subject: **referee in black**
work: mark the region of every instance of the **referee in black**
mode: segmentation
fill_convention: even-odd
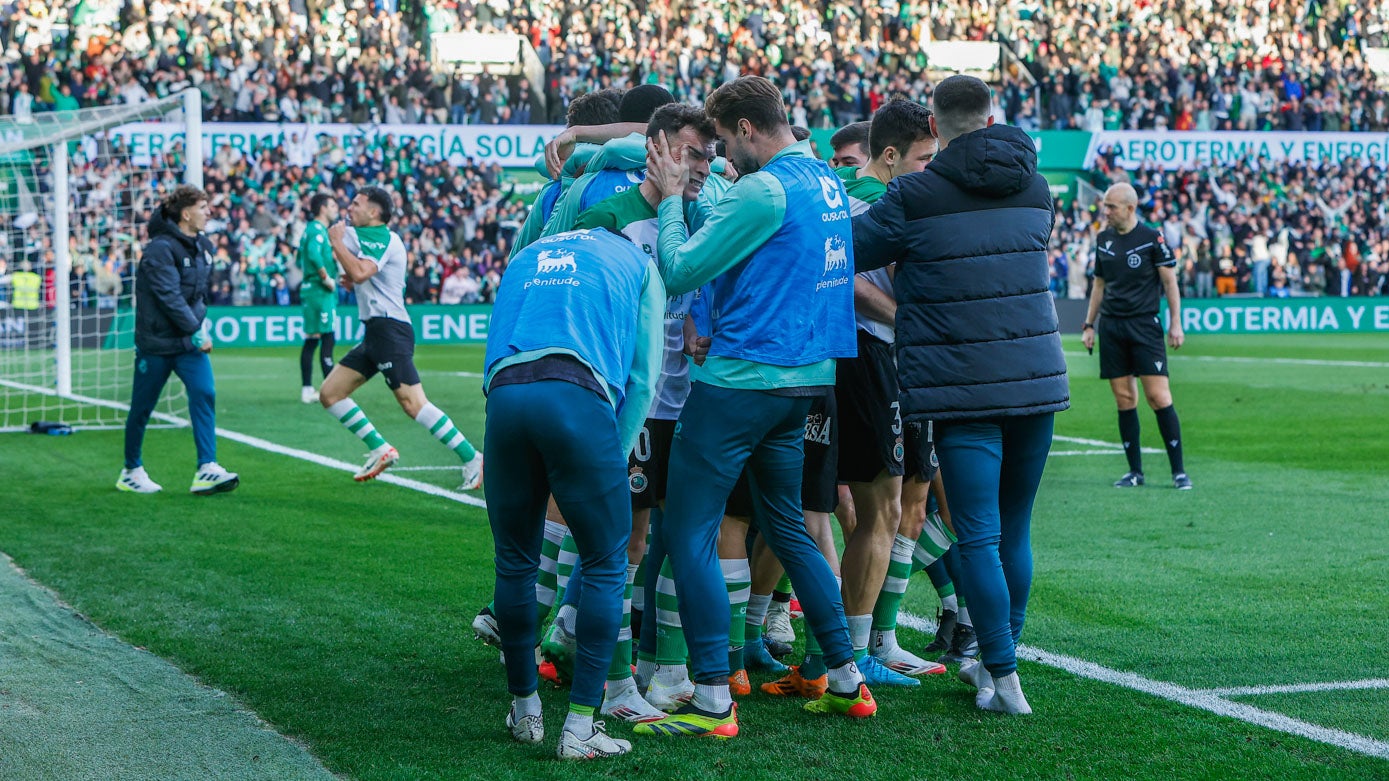
[[[1109,380],[1118,408],[1119,429],[1129,471],[1113,485],[1124,488],[1144,485],[1136,379],[1141,380],[1145,396],[1154,413],[1166,448],[1176,489],[1189,491],[1193,484],[1184,470],[1180,426],[1169,386],[1169,368],[1159,312],[1161,295],[1166,295],[1171,318],[1166,341],[1175,351],[1184,344],[1175,258],[1160,232],[1137,223],[1137,194],[1132,186],[1124,182],[1108,188],[1102,203],[1108,227],[1097,236],[1095,278],[1083,331],[1083,345],[1091,351],[1099,334],[1101,377]]]

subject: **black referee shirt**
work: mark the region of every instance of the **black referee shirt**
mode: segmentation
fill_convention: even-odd
[[[1104,230],[1098,235],[1096,273],[1105,283],[1100,312],[1102,316],[1121,318],[1158,315],[1163,292],[1158,267],[1175,267],[1176,261],[1159,231],[1140,224],[1126,234],[1120,234],[1112,228]]]

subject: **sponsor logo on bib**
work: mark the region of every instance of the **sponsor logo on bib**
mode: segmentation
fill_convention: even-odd
[[[577,270],[574,253],[561,249],[555,250],[544,250],[539,255],[537,273],[546,274],[550,273],[573,272]]]

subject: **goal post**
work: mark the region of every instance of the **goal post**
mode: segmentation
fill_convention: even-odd
[[[135,273],[146,238],[146,223],[165,193],[182,182],[202,186],[201,96],[195,88],[159,101],[39,114],[29,117],[0,117],[0,431],[22,430],[41,420],[90,428],[118,428],[124,424],[135,361],[133,351]],[[186,396],[180,383],[170,382],[154,416],[160,424],[187,425]],[[136,130],[143,121],[181,124],[182,138],[167,149],[151,149]]]

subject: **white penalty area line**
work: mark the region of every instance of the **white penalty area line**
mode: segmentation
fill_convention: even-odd
[[[1325,727],[1245,704],[1226,700],[1225,696],[1278,693],[1270,690],[1319,691],[1341,688],[1383,688],[1379,686],[1356,687],[1334,684],[1307,684],[1324,688],[1311,689],[1287,687],[1251,687],[1236,689],[1197,690],[1166,682],[1151,680],[1134,673],[1121,672],[1098,664],[1020,644],[1017,650],[1018,659],[1036,662],[1078,676],[1122,687],[1254,725],[1305,738],[1372,757],[1389,760],[1389,743],[1353,733]],[[904,611],[898,614],[899,624],[927,634],[933,634],[937,626],[931,621]]]
[[[1182,355],[1176,356],[1179,360],[1209,362],[1292,365],[1363,368],[1389,368],[1389,362],[1318,359],[1305,359],[1273,357],[1227,356],[1195,356]],[[1066,357],[1089,357],[1090,354],[1077,351],[1064,351]]]

